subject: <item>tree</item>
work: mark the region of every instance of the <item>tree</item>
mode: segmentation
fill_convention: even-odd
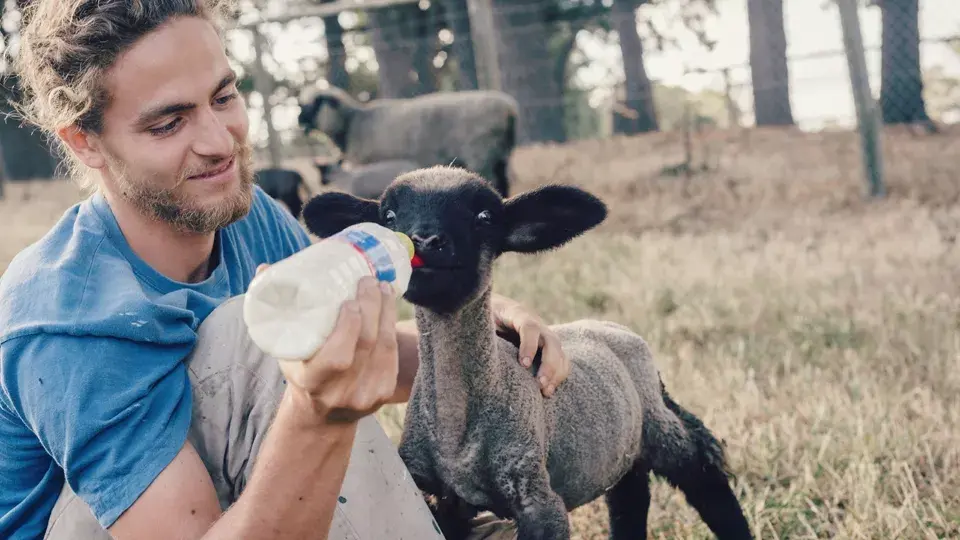
[[[490,0],[493,15],[501,84],[501,89],[517,100],[520,110],[518,125],[518,143],[550,141],[563,142],[566,138],[563,119],[564,115],[562,87],[554,76],[549,76],[553,71],[554,60],[549,49],[550,29],[547,23],[549,4],[541,0]]]
[[[882,28],[881,43],[881,80],[880,103],[883,121],[888,124],[922,123],[932,130],[934,126],[927,113],[923,95],[923,82],[920,63],[919,0],[875,0],[874,4],[881,9]]]
[[[754,100],[755,122],[757,126],[777,126],[794,125],[794,121],[789,95],[789,75],[786,54],[787,45],[784,26],[783,7],[783,0],[747,0],[750,41],[750,62]]]
[[[622,56],[625,79],[625,107],[634,113],[630,116],[615,114],[613,129],[615,133],[632,134],[659,130],[654,99],[653,87],[645,69],[643,44],[637,30],[636,9],[649,0],[614,0],[612,8]]]
[[[324,32],[328,58],[326,78],[330,85],[346,89],[350,85],[349,76],[346,67],[346,53],[343,38],[344,31],[340,23],[337,15],[323,17]],[[320,0],[321,4],[330,3],[336,0]]]
[[[18,28],[11,29],[0,27],[0,33],[4,46],[5,63],[7,71],[0,76],[0,175],[3,181],[14,180],[45,179],[54,177],[60,161],[51,145],[39,129],[24,122],[15,111],[14,104],[21,100],[22,96],[18,77],[11,71],[10,44],[18,32]],[[0,20],[5,19],[4,15],[8,6],[18,10],[25,4],[24,0],[13,3],[0,3]]]
[[[432,61],[437,45],[437,36],[433,17],[436,11],[434,6],[422,11],[418,4],[406,4],[397,6],[374,9],[369,12],[371,39],[379,69],[379,85],[378,98],[400,98],[411,97],[435,91],[437,86],[432,71]]]
[[[474,53],[467,0],[443,0],[438,5],[443,16],[442,20],[453,35],[454,40],[451,47],[451,51],[457,65],[458,85],[458,90],[474,90],[479,88],[475,55]]]

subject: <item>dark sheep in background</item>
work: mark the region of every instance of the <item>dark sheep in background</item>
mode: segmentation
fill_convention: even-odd
[[[605,495],[613,540],[646,538],[650,471],[680,489],[711,530],[722,540],[753,538],[747,521],[729,483],[723,448],[702,421],[674,401],[666,391],[647,343],[629,328],[607,321],[581,320],[553,326],[572,365],[571,374],[550,398],[544,398],[533,374],[539,365],[539,353],[530,369],[517,362],[519,338],[516,334],[498,335],[491,312],[492,266],[500,253],[535,253],[557,248],[602,222],[608,216],[605,204],[588,193],[572,186],[547,185],[504,201],[485,180],[463,169],[439,166],[401,175],[384,193],[379,202],[331,192],[313,198],[304,207],[304,220],[311,233],[325,238],[353,224],[370,220],[409,235],[424,265],[414,269],[405,298],[416,306],[420,361],[407,411],[399,452],[420,489],[439,498],[434,510],[447,540],[462,539],[469,527],[467,521],[481,509],[517,521],[519,540],[570,538],[567,512]]]
[[[255,171],[255,182],[271,197],[284,203],[295,217],[299,218],[303,207],[303,202],[300,196],[299,189],[300,185],[305,185],[304,179],[300,173],[292,169],[276,168],[265,168]]]
[[[345,161],[359,165],[390,160],[409,160],[421,167],[452,164],[468,169],[493,182],[494,187],[504,197],[509,196],[508,162],[516,143],[518,106],[515,100],[505,93],[488,91],[437,92],[412,98],[394,99],[377,99],[362,104],[339,87],[310,90],[302,101],[298,122],[307,133],[316,130],[328,136],[344,155]]]
[[[389,160],[344,168],[342,159],[335,162],[325,163],[316,163],[322,185],[334,187],[362,198],[378,199],[387,186],[398,176],[419,168],[416,163],[406,160]]]

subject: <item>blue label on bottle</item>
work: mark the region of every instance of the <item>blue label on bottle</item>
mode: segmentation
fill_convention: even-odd
[[[378,281],[393,282],[396,278],[396,273],[392,260],[386,246],[374,236],[357,229],[343,230],[335,235],[353,245],[367,260]]]

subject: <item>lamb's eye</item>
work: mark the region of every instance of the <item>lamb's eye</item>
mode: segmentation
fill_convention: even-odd
[[[387,210],[384,217],[385,222],[389,225],[394,223],[396,219],[396,215],[394,211],[392,210]]]
[[[488,210],[482,210],[476,217],[478,223],[484,224],[488,224],[492,221],[492,216]]]

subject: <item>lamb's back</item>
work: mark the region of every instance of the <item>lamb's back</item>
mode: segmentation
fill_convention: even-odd
[[[499,149],[508,117],[516,114],[515,103],[509,98],[496,93],[477,91],[473,92],[441,92],[409,99],[377,100],[370,103],[358,116],[359,121],[349,137],[348,152],[351,161],[364,164],[382,160],[407,159],[417,162],[421,166],[446,165],[453,161],[477,167],[477,160],[486,158],[485,154]]]

